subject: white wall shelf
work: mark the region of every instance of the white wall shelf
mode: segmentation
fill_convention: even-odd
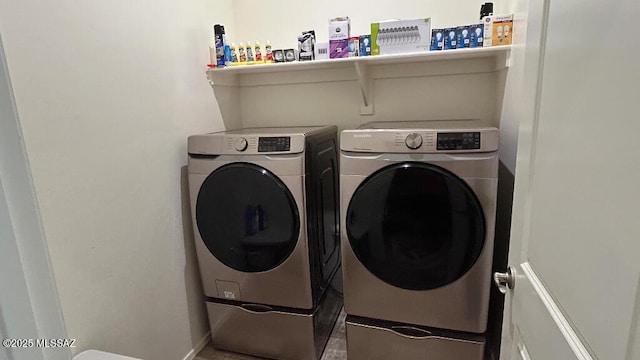
[[[278,85],[353,80],[358,81],[362,97],[361,115],[373,115],[373,80],[381,78],[394,78],[487,72],[508,68],[511,45],[484,48],[476,48],[375,56],[320,60],[301,62],[246,65],[207,70],[207,77],[212,87],[225,86],[241,87],[248,86]]]

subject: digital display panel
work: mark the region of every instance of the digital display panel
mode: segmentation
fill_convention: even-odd
[[[290,151],[291,139],[290,137],[260,137],[258,141],[258,152],[271,152]]]
[[[437,133],[437,150],[479,150],[481,147],[480,136],[480,132],[457,132],[453,133]]]

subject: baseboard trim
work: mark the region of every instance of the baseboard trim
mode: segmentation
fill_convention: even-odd
[[[209,330],[198,343],[183,359],[184,360],[191,360],[195,359],[195,356],[207,345],[210,340],[211,333]]]

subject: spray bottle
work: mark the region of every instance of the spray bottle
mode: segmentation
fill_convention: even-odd
[[[213,65],[217,64],[216,51],[215,36],[211,41],[209,45],[209,65]]]
[[[214,25],[214,37],[216,53],[216,63],[218,67],[225,67],[225,52],[224,48],[225,42],[225,33],[224,26],[219,24]]]

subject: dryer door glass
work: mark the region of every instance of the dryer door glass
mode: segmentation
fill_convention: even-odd
[[[417,290],[433,289],[454,282],[465,274],[477,260],[485,243],[485,218],[480,204],[474,193],[464,181],[445,169],[430,164],[407,162],[386,167],[366,178],[356,190],[349,204],[346,220],[346,229],[351,247],[359,261],[373,274],[387,283],[404,289]]]
[[[234,269],[245,272],[258,272],[273,269],[286,260],[293,251],[297,242],[300,226],[299,215],[294,198],[284,183],[268,170],[253,164],[245,163],[232,163],[219,168],[207,177],[200,188],[196,205],[196,221],[200,235],[211,254],[224,264]]]

